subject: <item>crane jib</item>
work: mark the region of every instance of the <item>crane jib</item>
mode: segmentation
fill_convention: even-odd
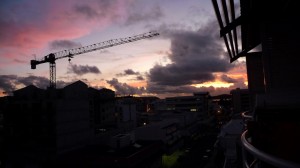
[[[31,67],[31,69],[36,69],[36,65],[48,62],[50,65],[50,88],[55,88],[56,86],[56,72],[55,61],[58,59],[69,57],[69,61],[72,56],[73,56],[81,54],[98,50],[115,46],[144,39],[152,37],[157,36],[160,34],[156,32],[147,32],[149,33],[140,34],[135,36],[117,39],[114,39],[94,44],[78,48],[68,50],[64,50],[59,52],[54,53],[50,53],[49,55],[44,56],[44,58],[40,60],[32,60],[30,61]]]

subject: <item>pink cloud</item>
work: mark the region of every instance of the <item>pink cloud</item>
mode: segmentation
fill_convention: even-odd
[[[18,4],[11,2],[2,4],[7,6],[1,8],[6,8],[0,14],[0,25],[1,29],[0,36],[0,57],[5,57],[11,59],[16,59],[22,57],[31,56],[34,50],[42,49],[46,47],[48,43],[54,40],[69,39],[79,38],[95,30],[100,30],[110,25],[120,19],[122,15],[126,15],[126,9],[131,1],[116,0],[108,1],[98,1],[94,0],[84,1],[76,0],[78,1],[49,1],[46,3],[36,0],[20,2]]]

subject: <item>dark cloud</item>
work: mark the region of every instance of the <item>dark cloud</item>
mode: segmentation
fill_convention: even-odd
[[[122,77],[123,76],[134,75],[138,75],[141,73],[137,72],[136,72],[131,69],[128,69],[124,70],[124,73],[122,73],[117,74],[117,76]]]
[[[0,89],[4,90],[6,92],[10,92],[14,90],[15,90],[15,84],[14,84],[17,80],[17,76],[15,75],[0,75]]]
[[[88,73],[101,74],[100,70],[95,66],[82,65],[70,64],[70,66],[68,68],[68,73],[73,73],[79,75],[83,75]]]
[[[245,82],[243,78],[237,78],[239,79],[235,79],[235,83],[233,83],[233,84],[230,88],[234,89],[237,88],[248,88],[247,84],[246,86],[245,83]]]
[[[50,41],[49,48],[52,49],[68,49],[81,47],[82,45],[79,43],[68,40],[56,40],[51,42]]]
[[[75,12],[77,12],[85,16],[85,17],[90,19],[98,16],[98,12],[92,7],[86,4],[82,4],[84,5],[75,5],[74,8]]]
[[[140,72],[135,72],[131,69],[128,69],[124,71],[126,75],[138,75],[139,73]]]
[[[216,88],[210,87],[196,87],[187,85],[177,86],[169,86],[155,85],[152,85],[146,89],[151,93],[164,94],[176,94],[174,95],[183,94],[187,94],[191,95],[196,92],[209,91],[211,91],[215,89]]]
[[[224,74],[219,78],[223,81],[229,83],[237,83],[238,81],[238,79],[234,79]]]
[[[139,75],[139,76],[136,77],[136,80],[141,80],[139,81],[145,80],[144,77]]]
[[[31,84],[37,86],[39,88],[47,88],[45,87],[49,86],[49,79],[45,78],[47,77],[31,76],[27,76],[29,77],[20,77],[18,78],[18,82],[26,86],[31,85]]]
[[[0,75],[0,89],[8,93],[9,93],[15,90],[19,87],[19,85],[27,86],[30,85],[34,85],[40,88],[45,89],[49,86],[49,79],[39,76],[32,76],[32,75],[25,77],[20,77],[16,75]],[[67,83],[63,81],[57,81],[57,88],[60,88],[66,85]]]
[[[223,45],[219,37],[219,33],[216,29],[212,29],[212,27],[217,27],[217,24],[215,22],[211,22],[206,26],[197,31],[169,30],[165,27],[163,31],[164,33],[164,38],[171,38],[171,52],[168,56],[171,62],[171,63],[164,66],[160,65],[156,65],[149,71],[148,78],[148,84],[147,88],[150,88],[151,91],[155,93],[157,88],[159,92],[159,90],[169,87],[176,86],[176,90],[172,90],[175,91],[182,87],[185,89],[190,88],[189,85],[194,84],[198,84],[210,81],[214,81],[215,77],[214,73],[219,72],[225,72],[229,71],[232,67],[227,59],[223,59],[226,54],[223,49]]]
[[[107,80],[106,82],[116,89],[116,93],[119,94],[127,95],[130,94],[130,95],[137,94],[141,94],[146,92],[146,89],[144,87],[138,88],[127,85],[129,84],[119,82],[118,79],[114,78],[111,80]]]
[[[135,6],[131,7],[133,8],[129,10],[129,15],[124,25],[126,26],[136,24],[142,22],[156,21],[157,20],[164,16],[164,14],[160,7],[160,6],[156,5],[158,6],[153,6],[150,10],[146,10],[146,9]]]
[[[73,12],[79,15],[79,16],[83,16],[86,19],[90,20],[95,19],[99,19],[103,20],[107,19],[111,20],[112,19],[116,19],[120,17],[120,15],[118,14],[120,6],[126,8],[127,4],[126,3],[121,1],[122,0],[103,0],[99,1],[93,1],[96,3],[82,3],[74,5],[73,10]]]
[[[169,64],[165,66],[158,65],[154,66],[150,71],[148,77],[150,81],[158,85],[176,86],[192,84],[202,83],[206,81],[214,80],[214,76],[210,73],[201,72],[201,68],[196,65],[196,67],[191,67],[191,65],[181,65],[179,66],[175,64]]]
[[[141,72],[137,72],[131,69],[127,69],[125,70],[123,71],[125,72],[117,74],[116,76],[119,77],[127,76],[131,76],[135,75],[135,78],[131,80],[136,80],[140,81],[145,80],[144,77],[139,73]]]

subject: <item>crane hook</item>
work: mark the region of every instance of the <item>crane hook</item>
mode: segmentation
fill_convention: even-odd
[[[68,57],[70,58],[68,60],[70,63],[71,59],[72,58],[73,58],[70,52],[69,53]]]
[[[69,57],[68,61],[70,62],[71,61],[71,57],[72,59],[73,57],[69,55],[68,57]]]

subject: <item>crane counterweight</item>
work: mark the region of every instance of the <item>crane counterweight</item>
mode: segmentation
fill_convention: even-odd
[[[36,69],[37,61],[36,60],[32,60],[30,61],[31,65],[31,69]]]

